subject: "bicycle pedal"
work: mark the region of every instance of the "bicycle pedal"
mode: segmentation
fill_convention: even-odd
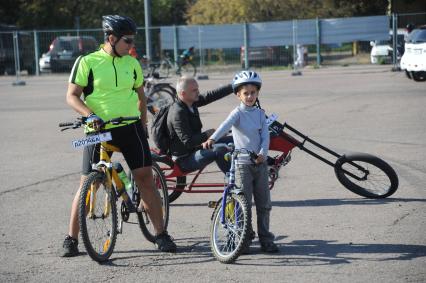
[[[208,203],[208,207],[211,208],[215,208],[217,205],[217,201],[209,201]]]
[[[117,227],[117,232],[118,234],[122,234],[123,222],[123,220],[120,220]]]

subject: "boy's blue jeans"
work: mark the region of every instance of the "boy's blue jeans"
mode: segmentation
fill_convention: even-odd
[[[258,234],[260,243],[264,245],[274,241],[274,236],[270,231],[270,213],[272,208],[268,177],[268,167],[266,162],[258,165],[246,164],[237,164],[236,169],[236,179],[237,185],[240,185],[245,195],[248,204],[249,220],[251,226],[251,218],[252,199],[254,196],[254,200],[256,208]]]
[[[217,141],[214,145],[212,149],[201,149],[194,152],[187,156],[178,159],[178,163],[180,167],[183,171],[188,172],[198,170],[206,166],[215,160],[220,170],[225,173],[229,172],[230,166],[230,162],[224,160],[224,156],[227,152],[227,144],[233,142],[232,136],[225,136]]]

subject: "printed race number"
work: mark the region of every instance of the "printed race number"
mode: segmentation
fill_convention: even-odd
[[[106,133],[101,133],[96,135],[92,135],[84,138],[82,139],[72,141],[72,146],[75,148],[85,147],[86,146],[108,141],[112,140],[112,137],[110,132],[104,132]]]

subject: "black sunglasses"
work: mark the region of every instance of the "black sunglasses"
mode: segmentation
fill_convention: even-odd
[[[134,43],[134,38],[128,38],[123,36],[122,38],[123,40],[126,44],[130,44]]]

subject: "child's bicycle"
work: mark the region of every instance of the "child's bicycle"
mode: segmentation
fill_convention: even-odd
[[[94,260],[100,262],[106,261],[111,255],[115,245],[117,234],[122,233],[123,221],[127,222],[131,213],[136,213],[141,231],[148,241],[155,242],[155,232],[145,209],[137,209],[140,202],[140,194],[131,174],[127,174],[127,177],[130,181],[130,186],[125,188],[126,181],[120,178],[122,167],[116,162],[111,162],[111,156],[113,152],[120,152],[120,149],[107,143],[111,139],[111,133],[102,130],[101,132],[72,142],[74,148],[78,148],[90,145],[94,145],[100,143],[99,162],[91,164],[93,171],[89,174],[81,189],[79,205],[79,221],[82,239],[85,247],[90,257]],[[153,161],[152,168],[154,177],[154,181],[160,195],[162,202],[163,220],[165,229],[167,228],[169,215],[169,206],[167,190],[164,176],[157,164]],[[79,128],[86,124],[86,118],[80,118],[74,122],[60,123],[61,131]],[[122,124],[126,121],[136,121],[140,117],[121,117],[105,121],[103,125],[111,124],[116,125]],[[118,222],[117,202],[120,197],[122,198],[121,207],[121,220]]]
[[[228,178],[228,183],[223,190],[222,197],[216,202],[209,203],[209,206],[216,205],[211,219],[210,238],[210,247],[216,259],[223,263],[232,263],[239,257],[248,244],[250,235],[248,226],[252,222],[249,218],[248,206],[247,201],[242,190],[236,185],[235,180],[236,168],[235,164],[239,154],[244,153],[249,154],[253,163],[257,157],[255,153],[245,149],[238,150],[234,149],[231,153],[226,153],[225,158],[231,156],[231,166]]]

